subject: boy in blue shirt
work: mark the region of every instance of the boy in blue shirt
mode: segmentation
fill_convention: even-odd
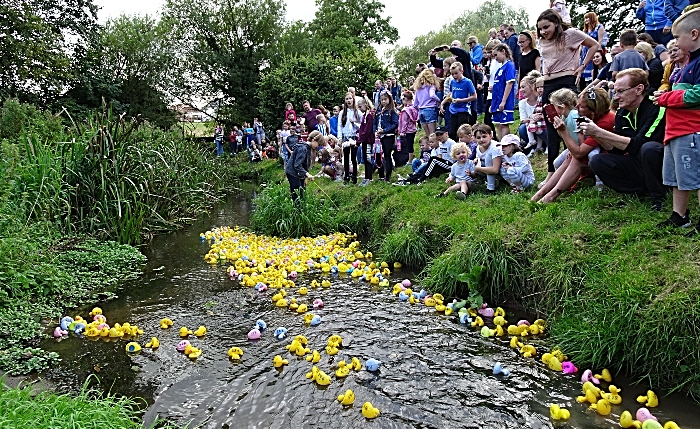
[[[470,103],[476,99],[476,91],[472,81],[464,76],[462,63],[456,61],[450,67],[450,73],[453,78],[451,85],[451,95],[450,93],[451,103],[449,108],[450,114],[450,122],[449,135],[453,140],[457,139],[457,131],[462,124],[467,123],[472,116],[471,111]],[[448,100],[447,98],[443,103]]]

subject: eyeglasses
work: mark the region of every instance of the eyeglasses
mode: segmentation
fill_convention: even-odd
[[[616,88],[615,90],[615,94],[617,95],[621,95],[631,89],[637,88],[635,87],[631,87],[624,89],[620,90]]]

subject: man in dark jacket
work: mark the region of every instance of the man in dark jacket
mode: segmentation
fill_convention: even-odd
[[[475,84],[472,72],[471,61],[471,57],[470,53],[462,48],[462,43],[455,39],[450,46],[445,45],[434,48],[429,51],[430,61],[433,67],[443,69],[443,59],[437,57],[437,52],[446,51],[450,51],[457,59],[460,62],[464,65],[464,70],[463,75]]]

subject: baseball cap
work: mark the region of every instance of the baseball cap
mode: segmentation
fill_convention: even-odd
[[[437,134],[441,134],[449,132],[447,131],[449,130],[445,127],[443,126],[439,126],[435,129],[435,133]]]
[[[519,145],[520,143],[520,139],[516,136],[512,134],[507,134],[501,139],[500,144],[502,146],[506,146],[512,144]]]

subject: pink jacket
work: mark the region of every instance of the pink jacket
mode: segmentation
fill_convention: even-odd
[[[402,135],[416,132],[416,123],[419,117],[419,112],[413,105],[409,105],[404,107],[399,116],[398,133]]]

